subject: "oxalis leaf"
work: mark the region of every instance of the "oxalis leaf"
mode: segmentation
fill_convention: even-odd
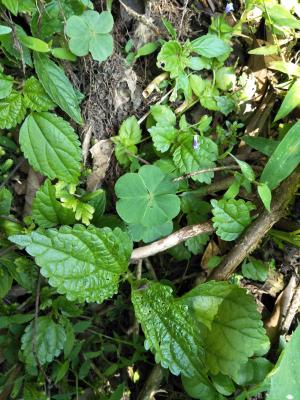
[[[60,354],[63,348],[66,337],[65,331],[62,325],[56,323],[49,317],[44,316],[38,318],[37,321],[33,321],[27,326],[21,339],[22,345],[21,347],[26,363],[32,365],[37,365],[36,358],[41,365],[49,363]]]
[[[59,293],[65,294],[69,300],[76,300],[80,302],[96,302],[100,303],[117,292],[120,274],[124,273],[127,269],[129,260],[132,250],[132,243],[127,234],[117,228],[113,230],[106,228],[101,229],[91,226],[87,228],[81,225],[76,225],[72,228],[65,225],[59,229],[50,229],[46,230],[41,228],[26,235],[18,235],[10,236],[10,240],[26,250],[31,256],[35,257],[35,261],[41,268],[41,274],[49,280],[50,285],[56,288]]]
[[[250,202],[246,202],[240,198],[239,200],[233,199],[226,200],[222,199],[218,201],[216,200],[210,200],[213,207],[212,211],[213,215],[214,215],[212,219],[214,228],[215,228],[218,236],[223,240],[228,241],[235,240],[244,230],[250,223],[251,221],[250,211],[256,207]]]
[[[55,195],[56,193],[55,186],[53,186],[49,180],[46,180],[44,184],[40,187],[36,194],[32,207],[32,216],[34,220],[38,225],[42,227],[47,228],[53,227],[57,225],[69,225],[75,223],[75,215],[73,211],[67,209],[57,200]]]
[[[176,193],[179,184],[174,182],[157,167],[150,165],[146,165],[141,167],[138,173],[127,173],[119,178],[115,186],[115,192],[119,199],[116,205],[117,211],[121,218],[126,222],[130,224],[141,224],[145,227],[151,227],[157,225],[161,225],[173,219],[180,212],[180,201]]]
[[[29,115],[21,126],[19,139],[22,151],[32,167],[51,179],[57,178],[67,183],[77,183],[80,172],[80,168],[81,152],[78,138],[70,124],[54,114],[44,112],[42,113],[33,113]]]
[[[76,122],[80,124],[82,123],[78,98],[72,85],[62,69],[52,61],[46,55],[39,53],[34,53],[34,64],[37,75],[46,92],[53,101]]]
[[[172,294],[172,288],[157,282],[147,282],[139,288],[133,288],[131,297],[134,307],[135,313],[142,326],[143,331],[146,337],[145,344],[145,348],[151,350],[155,355],[155,359],[157,363],[161,363],[162,367],[169,368],[172,373],[176,375],[182,374],[189,377],[205,371],[203,362],[204,358],[204,353],[198,330],[198,325],[190,314],[185,306],[178,304]]]
[[[211,372],[214,374],[222,373],[231,376],[237,372],[241,365],[247,362],[248,358],[255,354],[261,355],[267,352],[269,344],[260,316],[256,308],[255,300],[243,289],[235,285],[225,282],[218,282],[212,281],[198,286],[186,294],[180,299],[180,303],[188,306],[192,309],[197,320],[203,324],[206,328],[203,332],[203,337],[204,347],[206,351],[206,362]]]

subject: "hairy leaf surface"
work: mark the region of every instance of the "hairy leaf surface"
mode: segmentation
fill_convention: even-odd
[[[50,285],[56,288],[59,293],[65,294],[69,300],[76,300],[80,302],[96,302],[100,303],[117,292],[120,274],[124,273],[127,269],[129,260],[132,250],[132,243],[127,234],[117,228],[113,230],[106,228],[99,229],[92,226],[86,228],[80,224],[73,227],[64,226],[59,229],[50,229],[46,230],[41,228],[26,235],[11,235],[10,240],[20,246],[25,248],[28,253],[35,258],[36,263],[41,267],[41,274],[49,280]]]
[[[57,178],[67,183],[77,183],[80,172],[80,168],[81,152],[78,138],[70,124],[54,114],[45,112],[41,113],[33,113],[26,118],[20,130],[20,135],[19,139],[22,151],[32,167],[51,179]]]

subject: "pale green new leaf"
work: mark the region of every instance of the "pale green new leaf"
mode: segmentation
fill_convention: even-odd
[[[16,16],[18,14],[19,6],[19,0],[2,0],[3,5],[13,14]]]
[[[208,58],[212,58],[219,57],[231,52],[232,48],[223,40],[212,34],[208,34],[200,37],[192,41],[192,50],[198,54],[204,57]]]
[[[210,371],[214,374],[222,373],[231,376],[236,373],[243,364],[247,362],[248,358],[256,354],[262,355],[268,351],[269,342],[264,329],[253,297],[247,294],[246,290],[232,284],[225,282],[211,282],[201,284],[186,294],[179,300],[181,304],[189,306],[193,311],[196,319],[203,324],[206,328],[202,333],[206,355],[206,362]]]
[[[218,148],[216,144],[210,138],[204,137],[200,137],[198,141],[199,143],[199,148],[194,150],[193,145],[193,137],[190,133],[182,134],[179,140],[180,142],[173,154],[173,159],[174,163],[179,169],[182,174],[189,173],[204,169],[211,168],[215,167],[215,162],[218,156]],[[206,172],[196,175],[192,176],[192,179],[199,182],[210,183],[214,175],[214,172]]]
[[[25,116],[26,110],[23,99],[22,95],[18,92],[12,91],[10,95],[0,101],[0,129],[8,129],[13,128],[23,120]]]
[[[79,140],[74,130],[69,123],[56,115],[46,112],[41,113],[33,113],[29,115],[21,126],[19,139],[22,151],[32,167],[51,179],[57,178],[67,183],[77,183],[80,172],[81,153]]]
[[[36,193],[35,199],[33,200],[32,209],[32,216],[35,222],[40,226],[44,228],[48,228],[53,227],[57,225],[72,225],[75,221],[75,217],[73,212],[63,207],[61,203],[57,200],[55,195],[56,193],[55,188],[48,179],[46,180]]]
[[[21,347],[26,363],[30,365],[37,365],[36,358],[41,365],[52,362],[55,357],[59,356],[63,348],[66,339],[66,335],[63,326],[54,322],[51,317],[43,316],[37,319],[37,321],[32,321],[26,328],[21,340],[22,343]]]
[[[106,228],[99,229],[90,225],[87,229],[81,225],[75,225],[74,227],[64,226],[59,229],[39,229],[26,235],[18,235],[10,236],[10,240],[26,250],[31,256],[35,257],[35,263],[41,267],[41,274],[49,280],[49,284],[57,289],[58,293],[65,294],[69,300],[81,302],[101,302],[117,293],[120,274],[126,272],[132,250],[132,243],[127,234],[117,228],[113,230]]]
[[[178,375],[181,373],[186,376],[190,377],[196,374],[205,372],[205,367],[203,363],[204,357],[204,353],[199,331],[199,326],[186,307],[176,302],[176,300],[173,296],[171,287],[157,282],[151,282],[147,281],[143,286],[133,289],[131,298],[133,303],[136,316],[141,325],[146,338],[145,343],[146,350],[151,350],[155,355],[155,361],[161,364],[163,368],[169,368],[173,374]]]
[[[300,122],[297,122],[292,126],[276,148],[274,152],[268,161],[261,175],[260,182],[266,183],[271,190],[277,187],[281,181],[288,177],[294,170],[300,162]]]
[[[145,165],[139,169],[139,173],[127,173],[119,178],[115,186],[115,193],[119,199],[116,204],[117,212],[124,221],[130,224],[141,224],[146,227],[151,227],[157,225],[161,225],[173,219],[180,212],[180,201],[176,193],[178,187],[178,183],[174,182],[157,167],[150,165]]]
[[[300,103],[300,81],[299,79],[295,81],[286,94],[279,110],[275,117],[274,121],[278,121],[278,120],[283,118],[286,116],[297,107]]]
[[[300,357],[300,328],[299,325],[292,335],[291,341],[287,344],[273,370],[270,374],[271,384],[269,395],[267,396],[267,400],[280,400],[278,399],[296,400],[299,398],[300,388],[300,367],[299,363]]]
[[[222,199],[218,201],[216,200],[210,200],[213,207],[212,211],[213,215],[212,221],[217,234],[222,240],[229,241],[235,240],[244,230],[250,223],[251,221],[250,211],[254,209],[254,205],[250,202],[246,202],[240,198],[239,200],[233,199]]]
[[[80,124],[82,123],[82,118],[80,112],[79,102],[75,91],[72,85],[62,69],[52,61],[46,55],[39,53],[34,53],[34,63],[36,72],[40,81],[49,97],[65,112],[76,122]]]
[[[109,33],[113,27],[113,19],[112,14],[108,11],[104,11],[99,14],[98,12],[92,10],[88,10],[79,16],[78,15],[74,15],[69,18],[66,24],[65,33],[70,37],[69,46],[71,51],[78,56],[85,56],[90,52],[95,60],[101,62],[107,59],[113,53],[113,38]]]
[[[40,112],[43,111],[47,111],[53,109],[55,105],[50,98],[46,93],[43,87],[39,81],[33,76],[28,79],[25,82],[23,90],[24,102],[26,107],[31,109],[31,110]]]

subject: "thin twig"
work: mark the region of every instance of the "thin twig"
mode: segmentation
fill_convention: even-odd
[[[189,173],[183,175],[173,179],[173,181],[180,181],[198,175],[205,173],[211,172],[215,172],[227,170],[239,170],[241,166],[237,165],[229,165],[227,166],[223,166],[211,168],[203,169],[199,170]]]
[[[295,290],[291,301],[286,315],[284,320],[282,324],[282,330],[281,328],[282,333],[288,333],[289,330],[293,320],[300,306],[300,285],[299,283]]]
[[[129,151],[125,151],[125,152],[127,155],[136,159],[142,163],[148,165],[151,163],[137,155],[134,154]]]

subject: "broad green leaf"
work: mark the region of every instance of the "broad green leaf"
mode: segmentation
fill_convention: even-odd
[[[51,54],[55,57],[59,59],[70,61],[76,61],[77,57],[72,53],[68,49],[60,47],[61,48],[56,47],[58,48],[54,48],[51,50]]]
[[[80,124],[82,123],[82,118],[80,112],[79,102],[75,91],[72,85],[62,69],[52,61],[46,55],[39,53],[34,53],[34,63],[36,72],[40,81],[49,97],[65,112],[76,122]]]
[[[150,107],[151,115],[152,115],[156,122],[163,126],[166,125],[171,126],[175,126],[176,122],[176,116],[175,114],[169,106],[165,105],[157,105],[159,104]]]
[[[5,75],[0,73],[0,99],[3,99],[10,95],[12,91],[13,87],[13,79],[11,76]]]
[[[26,110],[22,96],[20,93],[13,91],[10,94],[10,95],[0,101],[0,129],[8,129],[13,128],[23,120],[25,116]]]
[[[253,182],[255,179],[255,174],[251,166],[247,163],[243,161],[238,159],[233,155],[231,153],[231,157],[237,162],[241,169],[241,171],[245,178],[251,182]]]
[[[268,66],[268,68],[277,70],[278,71],[282,72],[288,75],[293,75],[299,78],[300,78],[300,67],[296,64],[291,62],[277,61],[272,61]]]
[[[66,337],[65,331],[62,325],[55,323],[50,317],[45,316],[37,318],[37,321],[32,321],[30,325],[27,326],[21,339],[22,345],[21,347],[26,363],[32,365],[36,365],[36,357],[40,365],[52,362],[55,357],[59,356],[63,348]]]
[[[200,37],[196,39],[191,42],[192,48],[193,51],[202,56],[208,58],[212,58],[219,57],[231,52],[231,47],[223,40],[212,34],[208,34]]]
[[[53,109],[55,105],[50,98],[46,93],[43,87],[39,81],[33,76],[28,79],[25,82],[23,89],[24,103],[26,107],[31,109],[31,110],[40,112],[43,111],[47,111]]]
[[[42,41],[42,40],[31,36],[23,35],[19,35],[20,42],[26,47],[38,52],[46,53],[50,51],[50,48],[46,42]]]
[[[251,50],[247,53],[254,55],[262,55],[266,56],[269,55],[278,54],[278,52],[279,50],[277,45],[265,45],[267,46],[262,46]]]
[[[188,67],[196,71],[200,71],[204,69],[211,69],[211,64],[209,60],[204,57],[189,57],[188,62]]]
[[[1,188],[0,189],[0,215],[3,215],[8,216],[10,213],[11,206],[12,200],[12,195],[10,191],[4,187],[3,187]]]
[[[213,215],[212,221],[217,234],[222,240],[229,241],[235,240],[245,229],[249,225],[251,221],[250,211],[254,209],[254,205],[250,202],[246,202],[241,199],[238,200],[233,199],[210,200],[213,207],[212,211]]]
[[[0,36],[0,40],[2,49],[5,54],[9,59],[13,58],[14,63],[15,59],[20,61],[21,63],[22,59],[24,63],[29,66],[32,67],[32,61],[30,51],[28,48],[21,44],[20,43],[22,50],[22,55],[21,57],[21,52],[17,49],[15,47],[14,35],[10,35],[5,34]],[[16,34],[16,35],[19,40],[19,36],[22,35],[26,34],[26,33],[23,28],[14,22],[14,27]]]
[[[51,179],[57,178],[67,183],[77,183],[80,172],[80,167],[81,153],[79,140],[75,132],[69,123],[54,114],[44,112],[42,113],[33,113],[29,115],[21,126],[19,139],[22,151],[32,167],[46,176]]]
[[[300,122],[297,122],[292,126],[276,148],[274,152],[270,158],[265,166],[260,179],[260,183],[266,183],[271,190],[277,187],[281,181],[282,181],[291,174],[300,162]]]
[[[90,225],[87,229],[81,225],[76,225],[72,228],[65,225],[59,229],[50,229],[46,230],[41,228],[27,235],[11,235],[10,240],[26,250],[31,256],[35,257],[36,264],[41,267],[41,274],[49,280],[50,285],[56,288],[59,293],[65,294],[69,300],[81,302],[96,302],[100,303],[117,292],[120,274],[126,272],[132,249],[132,243],[127,234],[118,229],[112,230],[108,228],[96,228]]]
[[[33,200],[32,209],[32,216],[35,222],[40,226],[44,228],[48,228],[53,227],[57,225],[70,225],[75,222],[75,218],[74,213],[70,210],[66,209],[56,198],[55,194],[56,194],[55,186],[53,186],[49,180],[46,180],[36,193],[35,199]]]
[[[255,301],[252,296],[247,294],[246,290],[227,282],[211,282],[201,284],[187,293],[179,299],[180,304],[187,305],[193,310],[196,319],[207,328],[202,331],[202,336],[206,353],[206,362],[209,369],[214,375],[220,373],[231,376],[237,372],[241,366],[247,362],[248,358],[256,354],[263,354],[268,351],[269,342],[264,330],[260,315],[257,310]]]
[[[236,383],[242,386],[257,384],[259,384],[263,382],[268,373],[272,370],[273,364],[265,358],[257,357],[258,358],[249,359],[247,363],[242,365],[240,369],[234,374],[233,378]]]
[[[130,224],[141,224],[146,227],[151,227],[157,225],[161,225],[173,219],[180,212],[180,201],[176,194],[178,184],[174,182],[157,167],[149,165],[142,166],[138,173],[127,173],[119,178],[115,186],[115,190],[116,194],[119,199],[116,204],[117,212],[124,221]]]
[[[0,299],[3,299],[7,294],[11,288],[13,280],[13,279],[9,272],[6,271],[6,269],[0,267]]]
[[[156,51],[160,45],[159,42],[149,42],[139,48],[136,53],[135,57],[136,59],[140,57],[149,55]]]
[[[173,40],[165,43],[162,47],[157,57],[157,63],[158,67],[170,73],[170,78],[176,78],[184,71],[188,64],[189,51],[177,41]]]
[[[272,198],[272,194],[270,189],[266,183],[262,183],[257,186],[258,193],[266,209],[270,212],[271,202]]]
[[[180,136],[179,140],[179,144],[173,154],[173,159],[174,163],[179,170],[182,174],[195,172],[196,171],[209,168],[214,168],[218,155],[218,148],[215,142],[213,142],[210,138],[206,137],[200,137],[198,141],[199,143],[199,148],[194,150],[193,145],[193,136],[189,133],[185,133]],[[207,183],[209,184],[214,175],[213,172],[200,173],[202,174],[195,175],[191,178],[195,181]]]
[[[5,316],[0,316],[0,329],[4,329],[9,328],[14,325],[21,325],[26,323],[30,321],[34,318],[34,314],[13,314],[15,315]]]
[[[298,29],[300,29],[300,21],[289,12],[287,8],[286,9],[283,5],[277,4],[271,4],[273,5],[268,5],[267,10],[266,9],[268,16],[266,19],[267,22],[270,18],[272,24],[285,28],[286,27]]]
[[[200,98],[202,95],[206,87],[205,80],[202,79],[199,75],[191,74],[189,77],[189,82],[191,86],[193,92],[196,96]]]
[[[142,240],[143,242],[148,243],[161,238],[168,235],[172,232],[173,228],[173,224],[171,220],[161,225],[157,225],[148,227],[146,227],[140,224],[129,224],[128,227],[128,231],[133,241],[137,241],[137,242]]]
[[[198,329],[198,325],[185,306],[179,304],[173,296],[171,287],[157,282],[146,281],[144,285],[133,289],[131,297],[133,303],[136,316],[141,325],[146,338],[145,343],[146,350],[150,350],[154,353],[156,362],[161,364],[163,368],[169,368],[174,375],[182,374],[189,377],[200,374],[205,372],[205,367],[203,363],[204,357],[204,353]]]
[[[13,14],[16,16],[18,14],[19,6],[19,0],[1,0],[3,5]]]
[[[272,370],[269,376],[271,380],[271,385],[269,395],[267,396],[267,400],[276,400],[280,399],[295,400],[299,399],[300,388],[299,384],[300,380],[300,370],[299,366],[300,354],[300,329],[299,325],[292,335],[291,341],[287,344],[275,366],[274,370]]]
[[[75,15],[71,16],[66,23],[65,32],[70,38],[69,45],[71,51],[78,56],[85,56],[90,52],[94,60],[101,62],[107,59],[113,53],[113,39],[110,33],[113,27],[113,19],[112,14],[108,11],[104,11],[100,13],[91,10],[87,10],[81,16]]]
[[[300,80],[296,80],[290,88],[285,96],[280,108],[275,118],[275,122],[285,117],[286,116],[300,104]]]
[[[158,124],[156,125],[147,130],[150,132],[154,147],[159,151],[163,153],[169,150],[170,146],[174,143],[178,133],[177,129],[175,127],[166,125],[165,126]]]
[[[0,25],[0,35],[3,35],[11,33],[12,31],[11,27],[6,26],[4,25]]]
[[[244,137],[240,138],[247,144],[251,147],[270,157],[274,152],[279,143],[279,141],[274,140],[261,137],[242,136]]]
[[[245,278],[251,279],[256,281],[265,282],[268,276],[269,269],[269,265],[268,264],[256,259],[252,257],[249,257],[249,259],[244,261],[242,267],[242,273]]]
[[[196,375],[192,377],[188,377],[182,376],[182,382],[184,389],[188,395],[194,399],[205,400],[224,400],[223,396],[217,392],[213,385],[210,381],[203,379],[202,380],[200,375]]]

